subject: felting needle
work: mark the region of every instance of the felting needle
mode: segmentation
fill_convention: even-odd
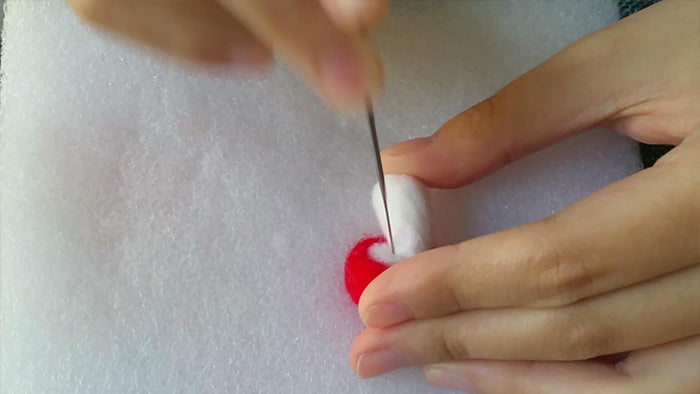
[[[383,167],[379,147],[375,122],[374,112],[372,102],[370,97],[368,97],[366,102],[367,106],[368,121],[372,138],[379,179],[379,184],[384,206],[391,250],[392,254],[395,254],[395,250],[394,246],[393,237],[390,221],[386,193],[386,188]]]

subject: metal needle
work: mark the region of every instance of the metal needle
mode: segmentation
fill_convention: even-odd
[[[393,237],[390,221],[389,212],[387,203],[386,190],[384,175],[377,135],[375,121],[374,112],[371,98],[367,98],[367,106],[368,120],[372,137],[378,173],[380,189],[383,201],[387,224],[390,245],[392,254],[395,254],[395,250],[394,246]]]

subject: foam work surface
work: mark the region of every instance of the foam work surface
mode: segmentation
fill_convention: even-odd
[[[60,1],[8,0],[3,44],[1,145],[2,223],[1,234],[2,392],[431,393],[445,392],[424,383],[417,368],[366,381],[356,379],[348,364],[348,348],[363,326],[342,284],[345,253],[365,232],[379,233],[369,196],[376,177],[366,119],[342,119],[329,110],[288,69],[278,68],[266,78],[186,69],[84,27]],[[617,20],[615,1],[528,1],[442,1],[396,3],[378,40],[386,63],[387,94],[375,108],[382,145],[429,134],[456,113],[476,103],[575,39]],[[455,241],[548,216],[595,190],[639,169],[635,143],[604,131],[594,131],[545,150],[465,189],[434,194],[435,237],[442,242]]]

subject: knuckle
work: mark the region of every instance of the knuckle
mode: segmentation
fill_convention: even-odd
[[[464,291],[462,281],[456,280],[456,276],[452,276],[447,279],[447,284],[448,292],[450,299],[449,303],[454,307],[451,308],[455,311],[463,311],[469,309],[469,301]]]
[[[437,335],[438,348],[440,349],[440,354],[438,357],[441,361],[458,360],[466,360],[470,358],[470,353],[464,340],[463,336],[453,330],[443,329]]]
[[[500,107],[498,103],[499,99],[495,96],[492,96],[470,108],[453,118],[444,126],[437,131],[434,136],[435,139],[447,139],[451,142],[456,143],[465,144],[484,139],[490,136]]]
[[[475,298],[470,290],[474,290],[468,285],[469,281],[465,280],[469,275],[474,273],[469,271],[469,266],[460,263],[459,265],[450,267],[450,269],[446,269],[440,283],[439,281],[434,284],[441,287],[441,283],[445,283],[449,291],[450,301],[456,309],[461,311],[468,310],[475,306]],[[469,246],[466,241],[449,247],[454,249],[453,255],[458,256],[460,261],[477,261],[479,258]]]
[[[483,133],[489,133],[492,129],[500,109],[500,104],[499,96],[495,95],[492,95],[478,104],[478,105],[474,107],[470,118],[474,129]]]
[[[571,256],[566,257],[553,263],[554,266],[542,271],[539,277],[539,286],[541,299],[551,306],[558,306],[571,303],[581,298],[581,296],[594,280],[594,276],[588,268],[584,260]]]
[[[565,248],[561,239],[552,232],[548,231],[549,237],[537,236],[535,243],[540,251],[535,257],[536,283],[536,289],[537,299],[533,302],[538,306],[544,306],[548,307],[566,305],[578,300],[588,293],[590,288],[599,275],[594,268],[594,263],[587,257],[580,253],[568,251],[564,252]]]
[[[610,353],[611,351],[611,345],[615,342],[611,331],[602,321],[582,312],[579,308],[570,308],[556,313],[554,319],[554,327],[557,327],[558,334],[554,349],[554,357],[560,360],[584,360]]]

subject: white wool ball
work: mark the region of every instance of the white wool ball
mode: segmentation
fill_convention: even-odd
[[[385,178],[387,202],[392,231],[396,256],[406,259],[426,250],[430,247],[431,239],[430,234],[429,197],[427,188],[414,177],[407,175],[386,175]],[[389,237],[384,206],[379,183],[373,188],[372,199],[374,210],[384,234],[388,241]]]

